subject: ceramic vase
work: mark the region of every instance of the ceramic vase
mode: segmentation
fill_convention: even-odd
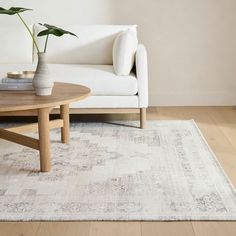
[[[33,86],[35,90],[37,96],[48,96],[52,94],[52,90],[54,83],[50,76],[49,70],[46,61],[46,54],[44,53],[38,53],[38,62],[35,74],[33,81]]]

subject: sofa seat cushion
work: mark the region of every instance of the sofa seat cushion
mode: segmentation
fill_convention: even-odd
[[[80,84],[86,86],[90,88],[93,96],[131,96],[137,94],[138,90],[137,80],[134,73],[127,76],[117,76],[114,72],[113,65],[91,65],[69,64],[48,64],[50,75],[54,81]],[[0,76],[3,77],[8,71],[23,70],[34,70],[37,65],[17,64],[0,64]]]
[[[121,95],[127,96],[128,95],[133,95],[137,94],[138,90],[137,84],[137,80],[134,74],[130,74],[129,76],[117,76],[114,72],[113,65],[78,65],[72,64],[74,65],[60,64],[49,64],[50,72],[54,81],[62,82],[77,83],[88,87],[91,89],[92,95],[112,96]]]

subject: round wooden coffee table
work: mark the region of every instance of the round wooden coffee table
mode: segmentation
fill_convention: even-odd
[[[40,151],[40,170],[43,172],[47,172],[51,169],[50,146],[50,128],[54,128],[61,127],[61,139],[62,143],[69,143],[69,104],[87,98],[90,94],[90,89],[80,85],[65,83],[55,83],[53,90],[52,95],[48,96],[36,96],[34,91],[0,91],[0,113],[8,113],[23,111],[37,111],[38,117],[38,123],[5,129],[0,129],[0,138],[20,144]],[[49,116],[51,110],[60,105],[60,113],[61,119],[54,120],[50,121]],[[20,134],[20,132],[33,130],[38,128],[39,139],[36,139]]]

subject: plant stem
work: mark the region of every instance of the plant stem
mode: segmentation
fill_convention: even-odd
[[[36,48],[38,53],[40,52],[40,50],[34,37],[31,31],[24,20],[23,19],[19,13],[17,13],[18,16],[26,28],[30,35]]]
[[[45,54],[46,52],[48,41],[49,35],[47,35],[45,43],[44,52]]]

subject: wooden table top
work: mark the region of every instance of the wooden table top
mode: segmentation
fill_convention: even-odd
[[[48,96],[36,96],[34,91],[0,91],[0,112],[21,111],[26,110],[30,110],[48,107],[54,107],[67,104],[84,99],[90,95],[90,89],[84,86],[79,85],[75,84],[63,83],[55,82],[54,85],[52,95]]]

